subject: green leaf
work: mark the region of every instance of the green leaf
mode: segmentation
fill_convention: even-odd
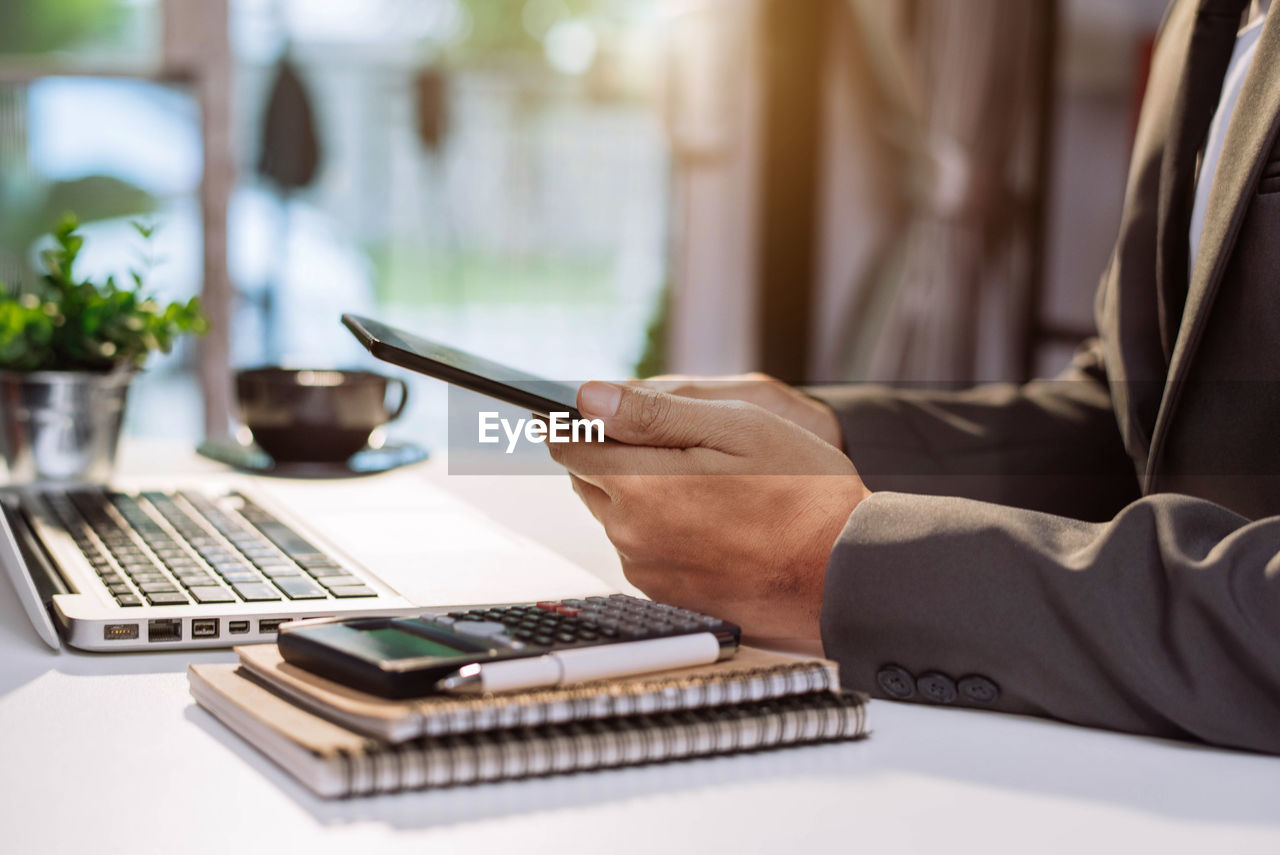
[[[136,287],[122,288],[112,276],[98,282],[74,280],[71,266],[85,244],[74,215],[67,215],[52,230],[54,245],[40,253],[45,270],[44,287],[0,301],[0,367],[21,370],[57,369],[106,370],[120,364],[142,366],[151,350],[169,351],[179,336],[203,333],[209,328],[198,298],[161,305],[143,292],[146,277],[156,257],[149,253],[144,259],[144,270],[129,273]],[[147,241],[158,227],[139,223],[134,226]],[[8,289],[0,283],[0,296],[7,296]]]

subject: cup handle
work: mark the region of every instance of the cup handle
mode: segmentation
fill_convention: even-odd
[[[388,422],[396,419],[401,415],[407,404],[409,396],[407,384],[402,379],[396,378],[387,378],[389,386],[398,386],[400,390],[400,399],[398,404],[390,414],[387,419]]]

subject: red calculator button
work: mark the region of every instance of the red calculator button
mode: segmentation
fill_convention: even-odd
[[[563,616],[576,617],[581,613],[581,609],[568,606],[558,606],[555,611]]]
[[[554,602],[546,601],[536,603],[537,608],[549,611],[554,611],[559,608],[559,604]]]

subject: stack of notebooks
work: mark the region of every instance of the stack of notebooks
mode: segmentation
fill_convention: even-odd
[[[744,647],[732,659],[705,666],[562,688],[473,697],[435,696],[409,700],[388,700],[351,689],[284,662],[274,644],[237,647],[240,665],[192,665],[189,670],[190,689],[197,703],[323,798],[343,797],[486,782],[860,738],[866,734],[865,696],[840,691],[834,662],[795,658]]]

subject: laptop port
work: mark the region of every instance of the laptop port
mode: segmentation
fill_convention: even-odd
[[[182,640],[182,622],[178,619],[153,619],[148,621],[148,641],[152,643],[178,641]]]
[[[277,619],[261,619],[258,623],[259,634],[276,633],[280,624],[287,622],[288,618],[279,618]]]
[[[228,622],[228,630],[229,634],[244,634],[249,632],[250,626],[250,621],[246,620],[232,620]]]
[[[192,619],[191,635],[193,639],[200,638],[217,638],[219,635],[219,619]]]
[[[131,624],[108,624],[104,626],[104,640],[134,640],[139,638],[139,624],[129,623]]]

